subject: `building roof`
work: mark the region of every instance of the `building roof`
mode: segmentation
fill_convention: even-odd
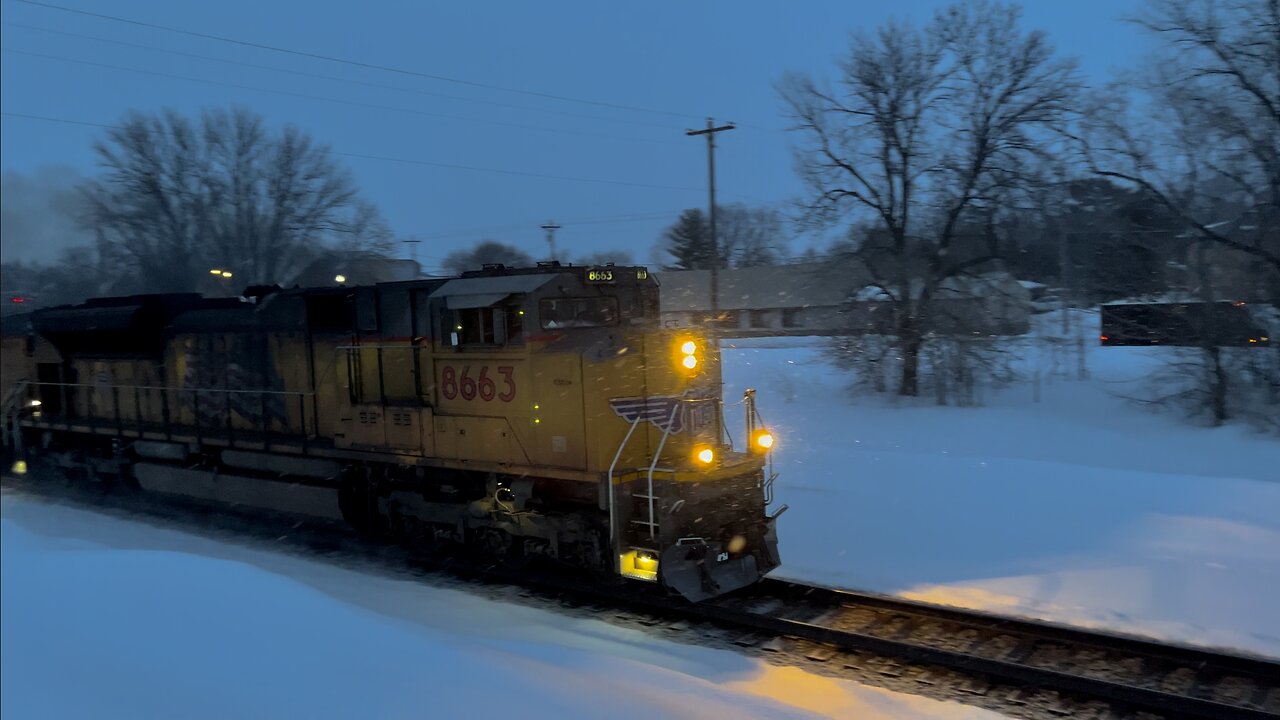
[[[844,303],[852,290],[867,282],[865,271],[858,263],[842,260],[826,262],[728,269],[718,272],[718,304],[721,309],[731,310],[792,308],[816,306],[838,306]],[[689,271],[665,271],[654,274],[661,287],[661,308],[663,312],[710,311],[710,270]]]

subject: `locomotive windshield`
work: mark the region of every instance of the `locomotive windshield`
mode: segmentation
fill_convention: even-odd
[[[541,325],[543,329],[584,328],[606,326],[616,324],[618,317],[618,302],[616,297],[601,296],[597,297],[563,298],[545,299],[540,302],[540,311]]]

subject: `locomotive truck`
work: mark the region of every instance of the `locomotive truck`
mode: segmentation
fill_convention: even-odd
[[[43,465],[77,479],[344,520],[360,532],[522,562],[537,558],[663,586],[695,602],[749,585],[780,564],[772,500],[772,434],[761,422],[753,390],[741,400],[745,422],[738,447],[725,421],[719,349],[704,333],[663,328],[658,321],[659,285],[645,267],[576,267],[542,262],[535,268],[488,267],[456,277],[309,289],[249,288],[240,299],[171,294],[107,298],[6,318],[3,346],[5,439],[14,472]]]

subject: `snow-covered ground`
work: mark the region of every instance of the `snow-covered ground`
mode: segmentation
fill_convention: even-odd
[[[7,493],[0,503],[0,708],[4,718],[500,717],[565,718],[990,717],[990,713],[781,668],[727,651],[673,644],[629,629],[98,515]],[[892,407],[882,399],[849,397],[845,377],[827,365],[813,340],[745,341],[725,350],[727,394],[758,387],[762,412],[779,435],[777,499],[792,508],[781,520],[783,577],[1280,655],[1280,443],[1237,426],[1208,430],[1132,406],[1120,398],[1151,372],[1163,349],[1089,348],[1087,381],[1045,380],[1036,402],[1027,384],[992,395],[981,408]]]
[[[913,598],[1280,656],[1280,442],[1237,426],[1206,430],[1135,406],[1118,396],[1134,393],[1167,349],[1088,347],[1089,380],[1044,379],[1037,403],[1029,383],[988,395],[985,407],[890,406],[884,399],[850,396],[847,377],[829,366],[815,340],[740,340],[724,350],[727,399],[749,386],[759,389],[760,409],[779,437],[777,500],[791,505],[778,527],[784,564],[777,575],[824,584],[880,591]]]
[[[367,574],[293,556],[259,550],[46,503],[6,492],[0,503],[0,714],[7,720],[58,718],[272,718],[637,718],[992,718],[994,713],[892,692],[775,666],[728,651],[675,644],[592,619],[579,619],[396,578]]]

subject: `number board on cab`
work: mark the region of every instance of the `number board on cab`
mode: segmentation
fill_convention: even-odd
[[[603,268],[590,268],[587,272],[586,277],[587,283],[603,283],[605,284],[614,283],[622,279],[634,269],[630,268],[601,267]],[[649,275],[647,268],[634,268],[635,279],[639,281],[647,280]]]

